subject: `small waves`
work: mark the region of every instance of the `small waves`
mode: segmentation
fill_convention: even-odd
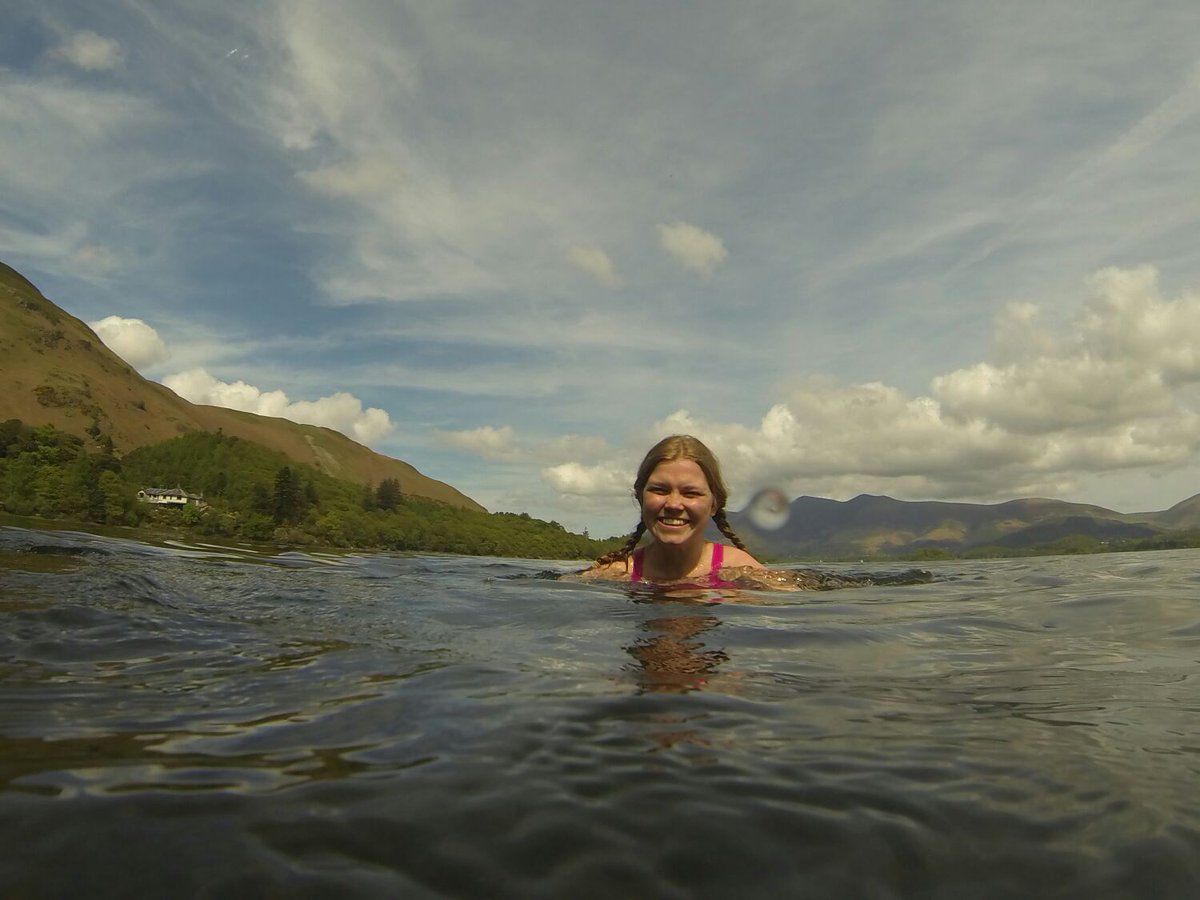
[[[23,854],[0,867],[0,893],[10,896],[107,895],[429,897],[1053,897],[1188,896],[1200,878],[1200,747],[1195,552],[938,564],[929,583],[870,583],[832,592],[741,594],[742,603],[693,602],[607,585],[560,582],[548,576],[573,566],[457,557],[316,553],[0,528],[0,840]]]

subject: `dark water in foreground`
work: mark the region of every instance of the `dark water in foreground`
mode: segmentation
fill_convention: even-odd
[[[1197,551],[941,564],[931,584],[759,596],[760,605],[663,602],[608,586],[568,584],[538,577],[545,563],[449,557],[273,555],[203,546],[160,546],[88,535],[0,528],[0,897],[865,897],[1200,897],[1200,555]]]

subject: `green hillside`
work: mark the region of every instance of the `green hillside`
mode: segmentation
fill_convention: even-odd
[[[559,525],[522,515],[466,509],[408,493],[402,481],[392,478],[367,486],[340,479],[253,442],[220,433],[191,433],[137,449],[118,459],[102,431],[86,440],[45,425],[32,427],[15,419],[0,423],[0,510],[14,514],[102,524],[177,528],[204,535],[347,548],[444,552],[531,558],[578,559],[595,557],[615,545],[568,532]],[[156,507],[138,500],[138,491],[153,487],[180,487],[204,500],[181,508]]]

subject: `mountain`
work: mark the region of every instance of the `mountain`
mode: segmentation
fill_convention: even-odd
[[[1164,528],[1177,529],[1183,529],[1200,527],[1200,493],[1179,503],[1165,511],[1157,513],[1144,513],[1131,516],[1131,519],[1142,518]]]
[[[145,379],[109,350],[89,327],[45,298],[33,284],[6,264],[0,265],[0,421],[15,418],[32,425],[48,424],[89,441],[97,433],[109,436],[120,454],[192,431],[221,432],[277,450],[297,462],[309,464],[335,477],[364,484],[377,484],[388,477],[398,479],[405,493],[483,512],[484,507],[451,486],[428,477],[406,462],[379,454],[331,429],[212,406],[191,404],[160,384]]]
[[[787,521],[775,529],[757,528],[749,509],[728,514],[731,525],[757,551],[778,558],[828,558],[887,555],[904,557],[922,550],[943,550],[958,553],[984,547],[1026,549],[1048,545],[1067,538],[1081,536],[1105,542],[1154,538],[1171,531],[1200,528],[1200,493],[1165,511],[1124,514],[1093,505],[1038,498],[1019,499],[997,504],[978,504],[932,501],[914,502],[863,494],[846,502],[803,496],[789,503]]]

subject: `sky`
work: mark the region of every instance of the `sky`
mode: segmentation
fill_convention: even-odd
[[[761,488],[845,500],[862,493],[987,503],[1034,495],[1097,504],[1124,512],[1164,509],[1200,491],[1200,3],[1106,1],[823,0],[379,1],[6,0],[0,43],[0,256],[142,372],[189,399],[326,425],[453,485],[493,511],[525,512],[598,537],[630,531],[638,516],[629,491],[641,455],[665,433],[695,433],[720,455],[736,510]]]

